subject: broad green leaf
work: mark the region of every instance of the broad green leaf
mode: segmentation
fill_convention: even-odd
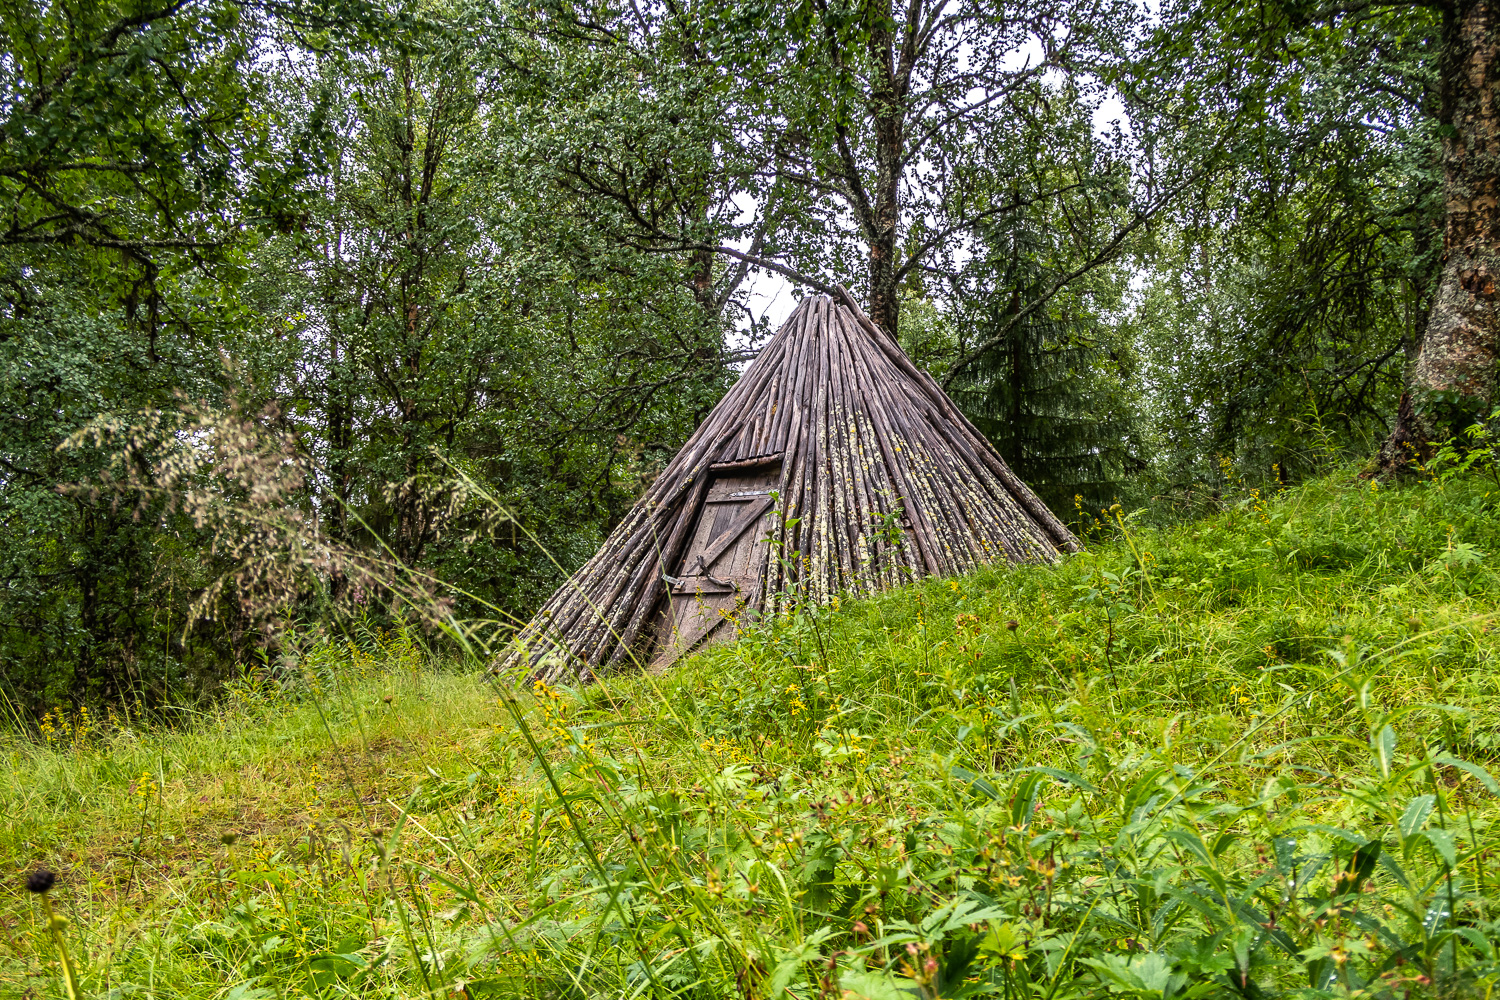
[[[1456,866],[1457,862],[1454,834],[1450,831],[1440,828],[1429,828],[1424,830],[1423,834],[1450,868]]]
[[[1397,739],[1395,731],[1390,725],[1386,725],[1380,731],[1376,739],[1377,756],[1382,777],[1390,777],[1392,769]]]
[[[1431,794],[1425,794],[1412,799],[1400,818],[1398,827],[1403,838],[1411,837],[1420,831],[1436,802],[1436,797]]]

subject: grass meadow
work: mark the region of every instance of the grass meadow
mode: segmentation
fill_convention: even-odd
[[[486,676],[480,655],[434,652],[411,631],[364,629],[352,640],[296,632],[278,669],[245,675],[215,710],[150,720],[62,705],[38,724],[13,720],[0,738],[9,779],[0,790],[0,997],[66,997],[120,998],[685,997],[799,1000],[1127,997],[1491,997],[1500,979],[1500,632],[1500,490],[1478,476],[1380,487],[1341,473],[1274,496],[1246,490],[1205,518],[1154,530],[1102,511],[1082,553],[1058,566],[991,570],[783,617],[659,675],[621,675],[579,690]],[[51,918],[25,878],[40,865],[57,872]]]

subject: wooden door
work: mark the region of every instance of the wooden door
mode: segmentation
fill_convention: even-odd
[[[670,604],[662,618],[658,651],[652,665],[656,669],[665,668],[700,644],[733,635],[733,626],[725,623],[745,610],[766,561],[771,511],[775,501],[770,494],[779,485],[780,461],[778,457],[756,467],[713,472],[698,520],[680,562],[667,579]]]

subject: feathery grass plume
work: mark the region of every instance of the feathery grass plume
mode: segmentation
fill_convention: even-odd
[[[109,499],[117,507],[131,504],[138,519],[164,508],[187,515],[195,526],[210,533],[212,564],[222,568],[195,597],[183,627],[185,635],[196,622],[238,614],[237,634],[264,645],[273,645],[284,632],[289,613],[314,594],[326,595],[339,608],[355,616],[371,594],[385,594],[391,614],[413,614],[429,626],[440,626],[450,619],[458,590],[406,564],[372,531],[373,544],[357,545],[331,536],[310,504],[307,492],[319,471],[275,403],[255,410],[236,400],[222,410],[180,396],[177,407],[100,416],[64,440],[58,449],[98,449],[108,464],[93,482],[60,485],[60,492],[94,501]],[[487,512],[473,533],[492,532],[512,517],[504,508],[474,498],[462,476],[451,480],[389,484],[386,498],[409,498],[418,487],[428,496],[423,531],[428,542],[442,537],[462,511],[478,505]],[[488,623],[505,633],[514,626],[500,609],[464,593],[502,620]]]

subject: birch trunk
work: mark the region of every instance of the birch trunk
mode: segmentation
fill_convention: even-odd
[[[1486,415],[1495,395],[1497,359],[1500,355],[1500,320],[1495,299],[1500,272],[1500,197],[1500,123],[1496,109],[1497,54],[1500,50],[1500,0],[1459,0],[1446,13],[1440,71],[1444,202],[1443,255],[1439,280],[1394,430],[1381,450],[1380,463],[1385,470],[1400,468],[1431,453],[1434,443],[1461,431],[1466,424]]]

